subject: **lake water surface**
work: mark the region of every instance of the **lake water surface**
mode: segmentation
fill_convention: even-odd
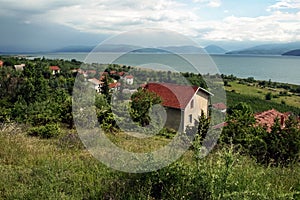
[[[134,66],[151,67],[156,69],[160,68],[169,69],[162,67],[168,65],[170,70],[185,72],[199,72],[204,74],[208,73],[212,74],[221,73],[228,75],[232,74],[242,78],[253,77],[257,80],[267,80],[271,79],[273,81],[300,85],[300,57],[278,56],[264,56],[242,55],[210,55],[210,57],[201,55],[188,54],[180,55],[180,56],[173,54],[126,54],[119,56],[122,54],[108,54],[104,53],[96,54],[81,53],[58,53],[54,54],[34,55],[31,56],[38,57],[65,59],[69,60],[74,59],[91,63],[114,63]],[[214,63],[216,67],[213,67]]]

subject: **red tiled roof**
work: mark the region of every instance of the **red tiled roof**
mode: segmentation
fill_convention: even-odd
[[[49,66],[50,70],[57,71],[55,70],[59,70],[61,69],[57,66],[50,66],[50,68]]]
[[[3,66],[4,63],[1,59],[0,62],[0,66]]]
[[[162,105],[168,107],[179,109],[184,109],[190,101],[194,94],[198,91],[199,87],[195,86],[189,86],[181,85],[166,83],[149,83],[144,87],[147,89],[152,92],[154,92],[159,96],[162,98]]]
[[[121,71],[123,72],[118,72],[119,77],[120,76],[124,76],[125,74],[125,72]]]
[[[265,126],[267,127],[267,131],[271,131],[271,127],[272,127],[276,118],[278,118],[281,126],[283,127],[285,126],[285,122],[288,118],[290,114],[288,113],[283,113],[276,111],[278,110],[273,109],[271,110],[265,111],[260,113],[256,113],[255,116],[256,121],[258,125]]]
[[[274,123],[276,118],[278,118],[280,123],[281,127],[284,127],[285,125],[285,121],[289,118],[290,114],[291,113],[281,113],[274,109],[270,109],[272,110],[263,111],[265,112],[256,113],[254,116],[256,120],[256,125],[265,126],[267,127],[267,131],[270,132],[272,127]],[[217,125],[213,126],[213,129],[221,128],[226,126],[229,124],[226,122],[224,122]]]
[[[105,76],[101,76],[100,79],[101,81],[105,80],[106,77]]]
[[[96,85],[99,85],[103,83],[104,82],[102,82],[95,78],[91,79],[88,80],[88,81]]]
[[[124,77],[127,79],[131,79],[135,78],[131,75],[128,75]]]
[[[227,107],[224,103],[220,102],[222,103],[218,103],[212,104],[212,107],[219,110],[223,110],[227,109]]]
[[[117,72],[113,70],[114,71],[110,71],[110,74],[116,74]]]
[[[115,82],[117,83],[113,83],[109,84],[109,88],[115,88],[121,85],[119,82]]]

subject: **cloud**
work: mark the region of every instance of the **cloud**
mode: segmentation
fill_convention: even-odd
[[[211,20],[203,19],[201,15],[201,10],[193,8],[206,6],[211,7],[222,7],[223,3],[219,0],[193,0],[189,2],[184,1],[166,0],[158,0],[154,1],[142,0],[125,0],[121,1],[117,0],[67,0],[61,1],[55,0],[51,1],[45,0],[26,0],[22,1],[14,0],[0,0],[1,5],[3,5],[0,9],[0,15],[12,15],[19,18],[22,23],[41,24],[56,24],[66,26],[81,32],[107,34],[116,34],[140,28],[162,28],[172,30],[193,38],[199,40],[211,40],[224,41],[228,40],[239,41],[287,41],[300,40],[300,12],[290,11],[288,10],[300,8],[300,0],[281,0],[266,8],[271,11],[266,16],[250,17],[240,17],[232,16]],[[224,9],[220,9],[223,14]]]
[[[200,3],[208,6],[209,7],[220,7],[222,3],[221,4],[221,0],[193,0],[194,3]]]
[[[270,11],[274,10],[291,9],[299,9],[300,7],[300,1],[298,0],[281,0],[279,1],[274,4],[270,6],[269,6],[267,10]]]
[[[297,19],[300,19],[300,12],[295,14],[287,13],[277,12],[273,14],[268,16],[262,16],[254,18],[246,17],[237,17],[231,16],[226,18],[220,22],[214,22],[214,29],[210,32],[203,36],[203,39],[210,40],[226,40],[249,41],[300,41],[300,21]]]

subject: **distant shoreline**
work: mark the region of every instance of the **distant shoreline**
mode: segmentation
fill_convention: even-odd
[[[300,71],[299,69],[300,65],[300,56],[263,55],[225,54],[210,54],[211,58],[219,69],[219,74],[231,75],[232,74],[237,77],[244,78],[253,77],[257,80],[264,80],[268,81],[270,79],[275,82],[282,83],[288,83],[298,85],[300,85],[300,79],[299,81]],[[143,59],[146,58],[145,62],[152,63],[165,63],[167,58],[170,67],[171,65],[175,70],[183,72],[193,72],[173,61],[168,59],[168,54],[150,54],[148,53],[144,54],[138,53],[136,54],[127,54],[120,59],[117,59],[116,64],[121,64],[133,66],[139,66],[143,64]],[[70,60],[74,59],[82,62],[86,61],[86,57],[90,54],[86,52],[79,52],[73,53],[66,52],[62,53],[45,53],[25,54],[3,55],[6,56],[20,56],[23,58],[31,59],[44,57],[48,59],[59,59]],[[117,57],[121,56],[123,54],[117,53],[100,53],[98,54]],[[193,57],[193,54],[181,54],[181,55]],[[201,73],[206,75],[205,69]],[[197,54],[194,59],[198,59]],[[150,62],[148,58],[152,59]],[[149,57],[148,55],[154,55]],[[93,63],[98,63],[97,61]]]

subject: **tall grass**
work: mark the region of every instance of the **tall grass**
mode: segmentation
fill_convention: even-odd
[[[114,171],[106,167],[95,159],[84,149],[79,145],[77,139],[66,140],[65,137],[48,140],[30,137],[21,132],[10,134],[12,133],[3,130],[0,134],[0,199],[295,199],[300,197],[300,166],[296,165],[288,168],[265,167],[257,164],[253,159],[235,152],[232,147],[218,147],[207,157],[198,161],[194,159],[193,151],[189,151],[178,161],[169,166],[151,173],[133,174]]]

